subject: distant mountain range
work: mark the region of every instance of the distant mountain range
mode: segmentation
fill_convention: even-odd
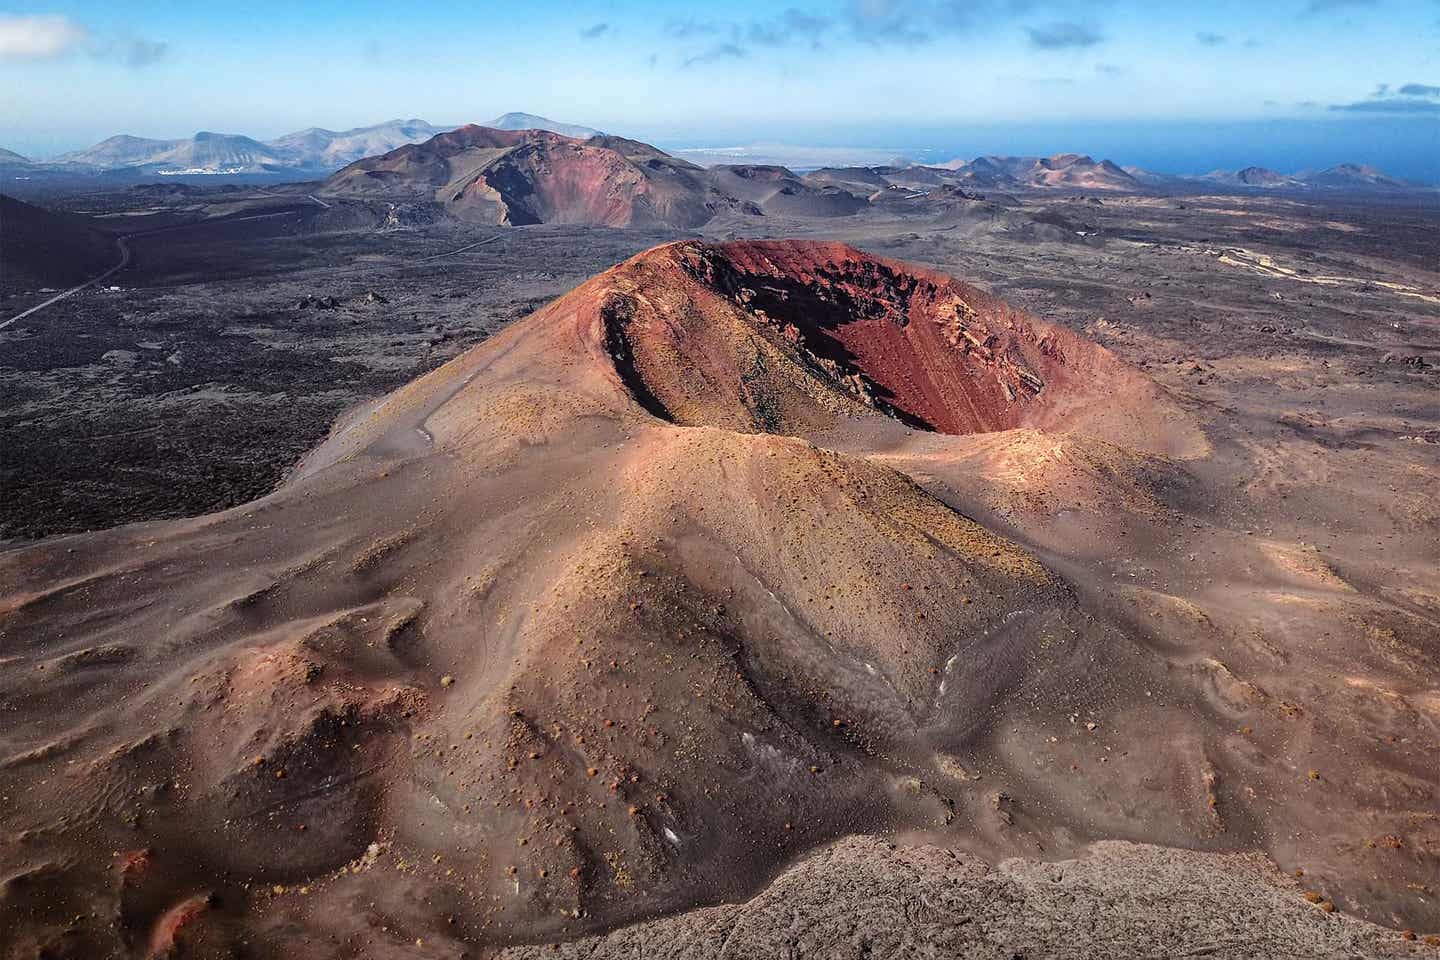
[[[1096,161],[1089,156],[1078,154],[1058,154],[1049,158],[1029,157],[983,156],[970,160],[956,159],[935,167],[955,174],[960,185],[989,189],[1030,189],[1055,187],[1090,190],[1136,190],[1142,186],[1136,179],[1109,160]]]
[[[1124,168],[1126,173],[1145,186],[1156,187],[1210,184],[1236,189],[1274,190],[1335,189],[1364,190],[1406,190],[1423,189],[1424,185],[1388,175],[1367,165],[1343,163],[1323,170],[1308,170],[1286,175],[1264,167],[1252,166],[1237,170],[1219,170],[1199,176],[1178,176],[1159,174],[1133,167]]]
[[[522,112],[510,112],[490,121],[478,125],[484,127],[503,130],[523,130],[532,129],[546,131],[573,138],[586,139],[601,135],[601,131],[586,126],[549,120],[544,117]]]
[[[938,216],[963,216],[979,197],[1032,191],[1137,192],[1190,182],[1125,170],[1111,161],[1074,153],[1048,157],[986,156],[934,166],[901,165],[824,168],[800,175],[781,165],[721,164],[702,167],[637,141],[602,135],[580,138],[538,129],[534,117],[500,117],[510,129],[469,126],[353,163],[331,176],[318,191],[322,195],[353,199],[382,199],[434,205],[453,218],[498,224],[583,223],[619,227],[663,224],[693,229],[726,212],[764,216],[824,217],[847,216],[870,206],[902,204],[932,211]],[[1360,167],[1340,167],[1294,179],[1253,167],[1233,174],[1236,185],[1389,189],[1400,182]],[[1082,237],[1083,226],[1068,225]]]
[[[47,174],[95,174],[119,171],[149,176],[267,174],[289,175],[293,179],[318,178],[368,158],[381,158],[402,147],[427,143],[458,128],[411,118],[340,131],[312,127],[263,142],[240,134],[201,132],[187,138],[168,140],[119,135],[48,161],[33,160],[0,148],[0,170],[13,177]],[[1423,185],[1393,177],[1365,165],[1342,164],[1323,170],[1284,174],[1256,166],[1189,177],[1162,174],[1067,152],[1048,157],[990,155],[922,167],[896,160],[890,166],[829,168],[827,183],[809,182],[791,190],[839,186],[858,195],[891,186],[922,190],[943,185],[972,190],[1005,191],[1064,189],[1087,191],[1191,190],[1203,185],[1241,190],[1274,190],[1339,189],[1380,191],[1418,189]],[[604,135],[592,128],[511,111],[474,128],[511,132],[535,130],[585,142]],[[771,169],[800,182],[786,167],[754,164],[718,164],[753,171],[750,187],[767,181],[759,171]],[[661,153],[671,163],[706,169]]]
[[[303,165],[284,156],[273,146],[239,135],[201,132],[190,138],[178,140],[155,140],[124,135],[110,138],[86,150],[69,153],[57,157],[55,163],[108,170],[137,168],[157,173],[256,173],[282,167]]]
[[[120,135],[106,139],[86,149],[70,152],[48,161],[34,161],[0,148],[0,166],[33,168],[37,171],[86,172],[131,171],[144,174],[257,174],[299,171],[330,172],[362,158],[383,154],[404,145],[425,142],[455,126],[437,126],[420,119],[398,120],[341,131],[313,127],[263,142],[243,135],[200,131],[192,137],[169,140]],[[489,127],[508,130],[537,129],[583,138],[598,134],[594,129],[524,113],[507,113],[485,124]]]
[[[423,142],[452,127],[438,127],[419,119],[388,121],[384,123],[337,132],[322,128],[314,127],[277,138],[268,144],[279,156],[296,160],[303,166],[322,169],[337,169],[364,157],[386,152],[404,144]]]
[[[1253,166],[1231,171],[1221,170],[1198,176],[1180,176],[1159,174],[1136,167],[1121,167],[1108,160],[1095,161],[1089,155],[1061,154],[1047,158],[986,156],[967,161],[958,159],[936,167],[959,175],[961,185],[979,189],[1027,189],[1060,188],[1090,190],[1130,190],[1210,184],[1238,189],[1306,189],[1397,190],[1418,189],[1423,185],[1387,175],[1369,166],[1345,163],[1322,170],[1283,174],[1263,167]]]

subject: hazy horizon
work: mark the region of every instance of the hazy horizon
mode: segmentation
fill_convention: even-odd
[[[267,139],[310,126],[344,129],[407,116],[443,123],[479,122],[507,111],[524,111],[638,137],[668,148],[776,142],[898,151],[932,160],[989,153],[1083,152],[1174,174],[1257,164],[1289,172],[1347,161],[1371,164],[1399,176],[1440,183],[1440,5],[1433,0],[1302,0],[1261,8],[1222,0],[1199,9],[1161,9],[1124,0],[1085,4],[1068,0],[841,0],[776,8],[748,0],[722,5],[624,0],[596,5],[544,1],[524,9],[415,3],[400,11],[380,3],[247,4],[243,9],[146,4],[120,7],[83,0],[0,12],[0,146],[43,160],[121,133],[169,140],[209,129]]]
[[[884,163],[898,155],[923,164],[986,155],[1050,155],[1058,153],[1082,153],[1159,173],[1185,176],[1258,165],[1285,173],[1328,168],[1340,163],[1364,163],[1396,176],[1428,184],[1440,184],[1440,122],[1397,124],[1381,119],[1327,119],[1307,121],[1287,118],[1267,121],[1154,125],[1021,124],[886,131],[844,130],[800,136],[780,130],[719,130],[710,134],[604,128],[608,132],[638,138],[673,152],[784,146],[801,159],[790,161],[798,166]],[[39,161],[89,147],[108,137],[123,134],[178,140],[201,131],[115,131],[92,139],[68,140],[44,150],[25,149],[14,141],[0,145]],[[223,130],[212,125],[205,130],[269,140],[295,130]],[[590,125],[585,117],[549,116],[552,120]],[[339,131],[349,126],[318,123],[310,125]]]

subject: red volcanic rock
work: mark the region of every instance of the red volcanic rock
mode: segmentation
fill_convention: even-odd
[[[204,918],[211,905],[211,897],[206,894],[196,894],[168,909],[158,920],[150,938],[148,957],[159,958],[175,956],[181,952],[188,943],[202,939],[206,932],[203,928]]]
[[[581,289],[603,300],[608,338],[637,395],[675,421],[790,434],[855,405],[885,413],[913,427],[949,434],[990,432],[1024,426],[1052,430],[1079,430],[1149,450],[1174,452],[1196,441],[1187,428],[1167,430],[1169,405],[1149,378],[1103,349],[1059,326],[1037,319],[972,286],[934,272],[878,258],[837,243],[759,241],[717,245],[675,244],[624,264]]]
[[[424,194],[449,183],[455,175],[453,164],[463,156],[479,160],[487,155],[496,156],[531,139],[558,136],[540,131],[506,131],[470,125],[437,136],[423,143],[405,145],[385,154],[356,161],[333,174],[322,187],[326,192],[338,195],[362,195],[403,190]]]
[[[474,179],[445,196],[446,203],[463,206],[473,202],[494,199],[503,208],[502,223],[513,225],[540,223],[579,223],[618,227],[671,223],[678,225],[698,225],[711,217],[701,200],[699,180],[679,161],[650,158],[650,163],[637,163],[614,148],[550,137],[529,141],[494,161]]]

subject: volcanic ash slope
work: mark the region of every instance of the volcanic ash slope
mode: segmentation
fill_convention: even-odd
[[[1215,799],[1229,772],[1205,745],[1235,720],[1202,700],[1217,674],[1176,664],[1096,610],[1064,567],[961,513],[967,483],[1017,486],[1014,462],[1042,443],[1070,452],[1045,466],[1043,482],[1068,485],[1077,502],[1149,510],[1206,441],[1189,416],[1143,375],[1096,346],[950,279],[825,243],[684,244],[656,248],[608,271],[459,358],[346,419],[273,496],[225,513],[49,541],[0,555],[0,794],[0,942],[76,956],[162,952],[178,944],[291,956],[464,955],[468,945],[566,939],[707,902],[744,899],[811,848],[844,835],[913,830],[994,854],[1071,852],[1097,836],[1220,848],[1258,843],[1250,823],[1231,836]],[[1096,780],[1039,771],[1017,741],[1055,728],[1080,737],[1101,714],[1122,717],[1113,763]]]

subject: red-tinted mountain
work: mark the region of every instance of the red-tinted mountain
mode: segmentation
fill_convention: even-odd
[[[585,141],[537,130],[506,131],[472,125],[347,166],[326,181],[322,193],[344,197],[395,197],[434,200],[457,218],[497,224],[580,223],[618,227],[660,224],[695,226],[711,218],[715,208],[707,190],[702,169],[635,141],[599,136]]]

